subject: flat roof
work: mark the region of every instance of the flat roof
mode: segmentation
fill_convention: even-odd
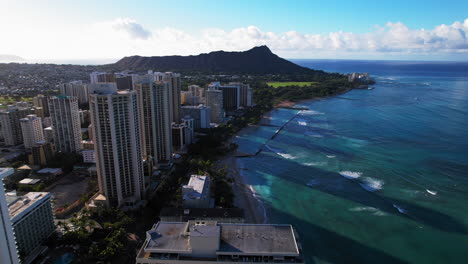
[[[147,232],[147,238],[148,242],[145,248],[145,252],[153,252],[176,253],[189,253],[190,251],[189,240],[188,236],[181,235],[187,230],[188,223],[180,222],[158,222],[153,229]]]
[[[8,204],[8,208],[11,220],[14,222],[16,217],[30,208],[34,208],[36,205],[38,203],[44,199],[50,197],[50,193],[46,192],[30,192],[22,196],[11,197],[11,199],[12,203]]]
[[[188,184],[182,187],[194,189],[190,192],[185,195],[184,195],[183,199],[185,200],[194,199],[199,199],[203,196],[204,187],[207,181],[207,176],[195,175],[191,175]]]
[[[24,184],[33,185],[41,181],[40,179],[24,178],[23,180],[19,181],[20,184]]]
[[[300,256],[294,232],[292,225],[262,224],[226,224],[213,221],[204,222],[204,225],[195,225],[193,221],[188,222],[158,222],[151,230],[147,232],[147,243],[144,248],[144,252],[149,253],[191,253],[190,236],[219,236],[220,243],[217,255],[231,254],[240,255],[259,255],[282,256]]]
[[[14,169],[12,168],[7,168],[4,167],[0,168],[0,179],[1,179],[8,176],[12,175],[14,173]]]
[[[44,168],[36,172],[39,173],[59,173],[59,172],[61,173],[62,172],[61,168]]]
[[[243,224],[219,224],[222,226],[221,231],[221,243],[218,253],[224,252],[228,253],[241,252],[244,254],[264,254],[291,255],[297,256],[299,253],[296,243],[294,232],[291,225],[275,225]]]

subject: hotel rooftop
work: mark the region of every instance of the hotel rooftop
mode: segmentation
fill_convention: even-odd
[[[43,201],[48,199],[52,196],[47,192],[30,192],[22,196],[17,196],[16,193],[7,193],[6,195],[10,217],[13,223],[19,218],[26,214],[32,209],[36,206]]]
[[[301,250],[292,225],[256,224],[235,224],[219,223],[215,221],[190,221],[188,222],[160,222],[154,225],[152,229],[147,232],[147,238],[137,257],[137,263],[216,263],[220,262],[225,263],[235,262],[254,263],[270,262],[281,263],[304,263],[301,254]]]

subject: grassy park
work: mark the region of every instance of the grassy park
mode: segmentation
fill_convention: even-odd
[[[268,85],[275,88],[289,86],[300,86],[302,87],[311,86],[319,83],[317,82],[267,82]]]
[[[0,108],[5,108],[7,105],[14,104],[17,102],[21,101],[28,102],[32,102],[32,97],[20,97],[4,96],[0,96]]]

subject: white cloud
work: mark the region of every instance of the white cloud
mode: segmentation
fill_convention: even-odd
[[[383,26],[375,26],[369,33],[356,33],[339,31],[326,34],[305,34],[295,31],[290,31],[281,33],[265,31],[255,26],[249,26],[235,29],[228,31],[217,28],[204,29],[198,34],[186,32],[182,30],[168,27],[151,29],[140,24],[135,20],[128,18],[119,18],[111,21],[105,21],[82,27],[71,28],[67,30],[50,28],[44,30],[31,28],[29,33],[24,28],[20,31],[6,28],[0,28],[0,34],[3,40],[0,44],[0,50],[31,59],[65,59],[118,58],[131,55],[155,56],[160,55],[186,55],[195,54],[217,50],[228,50],[237,51],[244,50],[260,45],[267,45],[278,55],[289,58],[336,58],[359,57],[364,58],[375,57],[388,58],[394,55],[429,57],[454,56],[468,58],[468,19],[448,25],[443,24],[429,30],[425,29],[412,29],[400,22],[395,23],[389,22]]]
[[[137,23],[136,22],[135,20],[127,18],[123,18],[125,19],[118,19],[113,22],[113,26],[115,29],[125,31],[131,38],[138,39],[148,39],[151,35],[152,34],[141,25]]]

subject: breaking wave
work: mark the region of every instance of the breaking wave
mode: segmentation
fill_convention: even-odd
[[[307,126],[307,124],[306,120],[302,119],[298,119],[297,121],[299,125],[303,126]]]
[[[350,179],[355,179],[359,178],[362,174],[362,172],[343,171],[342,170],[339,174],[344,177]]]
[[[282,150],[273,148],[267,145],[264,146],[269,150],[282,157],[286,159],[295,159],[296,157],[290,154],[286,153]]]
[[[376,179],[368,177],[365,177],[360,184],[365,190],[372,192],[377,191],[382,189],[383,187],[384,182],[381,180]]]
[[[323,115],[324,113],[312,110],[302,110],[298,112],[300,113],[298,114],[307,115]]]

